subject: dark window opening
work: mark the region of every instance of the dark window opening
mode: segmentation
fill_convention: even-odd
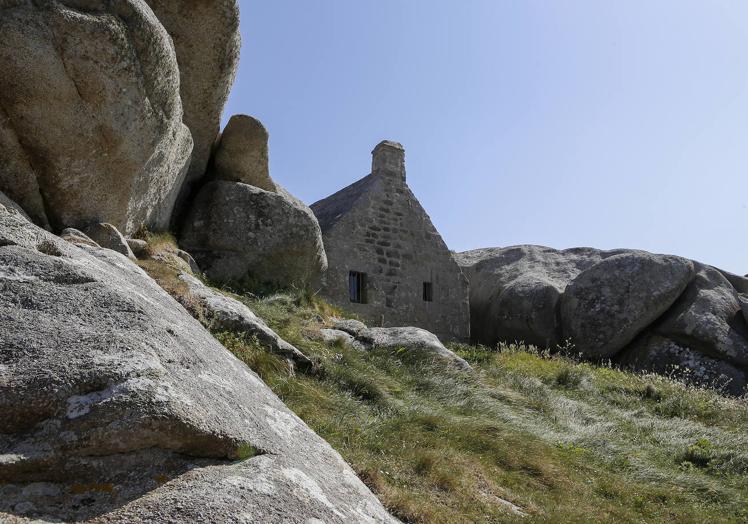
[[[423,285],[423,300],[427,302],[433,302],[433,283],[431,282],[424,282]]]
[[[350,271],[349,276],[349,297],[351,302],[356,303],[366,303],[366,293],[367,275],[364,273],[354,271]]]

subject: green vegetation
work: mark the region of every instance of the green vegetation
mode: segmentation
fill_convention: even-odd
[[[256,372],[308,424],[339,451],[394,515],[406,522],[711,522],[748,522],[748,400],[727,398],[713,392],[688,387],[663,377],[627,373],[542,352],[526,346],[502,346],[499,350],[455,344],[451,348],[474,366],[475,373],[463,374],[436,362],[412,360],[401,352],[361,352],[342,343],[323,344],[318,332],[337,311],[308,293],[299,292],[262,297],[237,295],[282,336],[320,364],[311,374],[290,373],[286,363],[261,349],[253,339],[234,333],[215,333],[218,339]]]
[[[279,333],[321,364],[316,374],[290,376],[285,364],[242,337],[227,333],[216,334],[220,340],[253,368],[300,417],[336,448],[396,516],[407,522],[738,522],[748,520],[748,402],[688,387],[662,377],[626,373],[540,352],[525,346],[503,346],[499,351],[456,344],[451,348],[475,366],[475,374],[462,374],[437,363],[405,360],[395,353],[357,351],[340,343],[325,345],[315,335],[327,320],[328,307],[311,297],[278,295],[246,302]],[[512,508],[527,514],[520,517]]]

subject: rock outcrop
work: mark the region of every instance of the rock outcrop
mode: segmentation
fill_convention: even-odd
[[[102,247],[113,250],[121,254],[130,258],[136,258],[128,242],[114,225],[107,223],[93,224],[86,228],[85,235]]]
[[[741,303],[737,292],[721,272],[713,268],[699,264],[697,274],[678,303],[663,319],[656,329],[657,333],[670,337],[686,346],[695,348],[701,352],[719,359],[730,361],[748,368],[748,327],[742,314]]]
[[[295,347],[284,340],[272,330],[243,303],[226,295],[213,290],[191,275],[184,273],[178,277],[188,286],[191,296],[197,300],[211,328],[220,331],[231,331],[245,334],[256,337],[258,341],[270,351],[290,361],[295,368],[308,369],[312,367],[310,359]]]
[[[196,195],[182,226],[180,244],[191,253],[204,273],[213,280],[224,283],[250,282],[304,287],[316,282],[328,267],[320,227],[310,208],[273,182],[269,175],[267,160],[267,133],[261,123],[249,116],[232,116],[216,151],[213,163],[216,167],[209,176],[209,180]]]
[[[149,245],[147,241],[140,239],[126,239],[128,246],[133,253],[136,258],[141,259],[145,258],[149,256]]]
[[[25,211],[14,201],[7,197],[4,193],[0,192],[0,205],[4,206],[6,209],[11,210],[20,214],[25,218],[30,221],[31,219]]]
[[[645,335],[635,342],[619,359],[619,364],[636,370],[654,372],[686,380],[699,386],[723,389],[727,392],[734,395],[740,395],[744,393],[748,384],[748,374],[735,366],[724,361],[710,357],[702,353],[693,350],[670,339],[657,335]]]
[[[409,358],[424,360],[426,359],[442,361],[462,371],[468,371],[472,369],[469,363],[444,346],[436,335],[426,330],[415,327],[393,327],[387,328],[377,327],[369,328],[360,321],[346,319],[335,322],[332,328],[324,329],[321,334],[325,341],[330,343],[340,339],[358,349],[365,350],[380,349],[398,351]]]
[[[504,248],[488,248],[456,254],[456,258],[470,282],[471,333],[473,340],[492,346],[501,341],[521,341],[543,347],[554,347],[562,342],[560,322],[557,312],[559,300],[567,285],[579,274],[601,260],[604,256],[600,251],[589,248],[581,248],[559,251],[544,247],[527,245]]]
[[[551,348],[571,342],[575,352],[590,358],[608,358],[637,369],[663,372],[667,369],[680,375],[683,367],[694,367],[686,375],[696,383],[719,385],[736,394],[745,388],[748,375],[748,325],[746,317],[748,280],[684,258],[651,254],[632,250],[605,251],[583,248],[560,251],[538,246],[515,246],[471,251],[456,256],[471,284],[471,308],[473,341],[492,346],[499,342],[520,341]]]
[[[47,521],[156,522],[363,522],[390,522],[394,521],[336,452],[283,405],[253,372],[221,346],[207,331],[137,266],[117,252],[93,247],[76,247],[27,222],[20,214],[0,206],[0,443],[0,521],[16,518]]]
[[[316,280],[326,267],[326,259],[319,226],[308,207],[284,191],[274,193],[245,184],[221,181],[207,183],[197,196],[183,226],[180,244],[192,254],[205,274],[217,282],[237,282],[247,279],[257,282],[304,286]]]
[[[81,246],[84,245],[94,247],[102,247],[87,235],[79,230],[72,228],[65,228],[60,234],[60,238],[75,245]]]
[[[238,68],[241,43],[239,28],[239,8],[237,0],[146,0],[173,39],[181,79],[180,90],[184,113],[184,122],[190,129],[194,142],[190,165],[180,193],[177,208],[177,217],[186,205],[196,185],[205,174],[213,146],[218,136],[221,116]]]
[[[566,288],[561,299],[560,314],[563,335],[573,341],[578,351],[591,357],[607,358],[615,355],[626,346],[645,328],[667,311],[687,286],[693,275],[693,263],[680,257],[653,255],[645,252],[633,251],[606,258],[581,273]]]
[[[85,228],[89,223],[107,221],[129,234],[143,224],[155,229],[166,228],[189,161],[192,145],[190,132],[182,122],[182,107],[179,94],[179,72],[171,39],[149,7],[141,0],[127,0],[111,3],[94,3],[77,0],[63,0],[52,2],[20,1],[0,4],[0,154],[0,189],[21,206],[37,224],[59,230],[68,227]]]
[[[394,327],[390,328],[370,328],[357,339],[373,349],[404,350],[408,354],[422,359],[427,358],[445,361],[463,371],[467,371],[472,368],[466,361],[445,347],[435,335],[423,329],[415,327]]]
[[[251,116],[243,115],[235,115],[230,120],[222,134],[214,156],[212,179],[243,183],[272,192],[277,192],[279,188],[271,178],[269,170],[268,133],[263,124]]]

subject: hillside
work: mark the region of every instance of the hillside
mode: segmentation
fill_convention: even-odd
[[[213,333],[222,343],[260,375],[283,401],[341,454],[393,514],[405,522],[739,522],[748,517],[748,401],[690,387],[661,376],[634,374],[541,352],[526,346],[502,346],[496,349],[458,345],[451,348],[473,366],[474,372],[462,373],[438,361],[421,360],[404,351],[359,351],[342,342],[323,343],[319,331],[342,313],[306,292],[235,295],[287,340],[317,362],[316,368],[308,373],[290,373],[285,361],[263,350],[256,340],[228,331]],[[167,288],[171,272],[149,267],[152,274]],[[172,293],[185,292],[172,285]]]
[[[280,523],[287,524],[535,522],[748,522],[748,279],[690,258],[635,249],[555,248],[526,244],[456,252],[435,227],[456,216],[448,237],[504,243],[519,236],[540,239],[529,227],[516,229],[511,221],[469,214],[482,193],[493,199],[491,210],[557,193],[536,182],[529,193],[495,181],[523,178],[520,163],[494,162],[455,125],[454,114],[473,131],[482,113],[454,112],[454,89],[438,104],[421,104],[441,82],[413,89],[426,70],[402,40],[389,52],[381,46],[398,26],[430,56],[444,57],[381,5],[361,20],[376,38],[376,60],[366,59],[340,30],[348,23],[336,13],[309,24],[321,6],[292,10],[304,27],[294,28],[285,12],[274,27],[257,5],[241,23],[239,0],[120,0],[116,2],[0,0],[0,378],[0,523]],[[604,217],[630,217],[614,184],[593,184],[596,194],[585,194],[579,233]],[[665,213],[667,225],[650,219],[652,238],[634,226],[632,239],[654,247],[675,226],[696,243],[699,217]],[[405,137],[415,153],[411,171],[403,143],[385,138],[371,150],[371,171],[356,182],[361,165],[346,156],[383,130]],[[715,231],[728,222],[710,210],[731,207],[722,197],[711,201],[700,176],[691,189]],[[378,103],[352,104],[358,63]],[[428,185],[469,191],[441,206],[428,196]],[[651,178],[636,195],[686,204],[678,191],[654,191]],[[396,64],[409,67],[404,89],[380,89]],[[301,82],[277,81],[295,68],[287,51],[304,62]],[[525,112],[493,121],[485,136],[527,117]],[[349,55],[319,54],[331,33]],[[255,57],[238,73],[242,39]],[[323,106],[334,85],[346,92],[330,108]],[[707,251],[734,251],[739,234]],[[532,139],[532,152],[548,151],[547,135]],[[535,170],[568,187],[563,171]],[[328,65],[354,83],[338,82],[318,66]],[[249,78],[254,87],[232,90],[235,79]],[[406,90],[423,100],[399,106]],[[418,106],[446,108],[419,118]],[[437,63],[440,76],[464,77]],[[296,196],[300,196],[329,195],[310,205]],[[304,107],[321,110],[320,118],[305,118]],[[631,158],[643,158],[636,148],[619,148]],[[408,120],[435,124],[408,130]],[[270,148],[271,131],[285,146]],[[250,105],[265,121],[242,113]],[[616,241],[604,226],[604,246]],[[269,101],[253,88],[271,88]],[[279,46],[260,27],[285,40]],[[339,118],[356,114],[353,128]],[[543,216],[535,230],[550,231]],[[488,169],[489,179],[470,178]]]

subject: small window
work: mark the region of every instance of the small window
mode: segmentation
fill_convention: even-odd
[[[356,303],[366,303],[366,291],[367,277],[366,273],[354,271],[350,271],[349,276],[349,297],[351,302]]]
[[[427,302],[433,302],[433,283],[431,282],[424,282],[423,285],[423,300]]]

